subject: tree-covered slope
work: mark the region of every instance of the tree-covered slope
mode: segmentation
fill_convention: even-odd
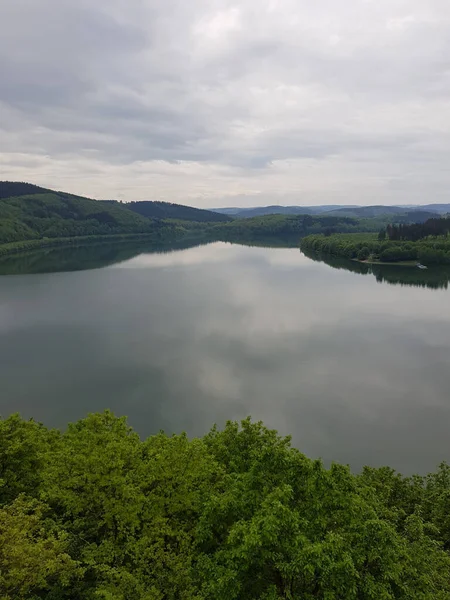
[[[388,468],[368,468],[356,476],[346,466],[335,464],[326,469],[320,461],[309,459],[277,433],[249,420],[228,423],[222,431],[214,427],[204,438],[190,439],[185,435],[166,436],[163,432],[142,441],[124,420],[105,411],[73,424],[62,434],[16,416],[0,421],[0,597],[4,600],[242,600],[450,600],[450,469],[445,465],[426,477],[405,478]]]
[[[215,225],[213,229],[221,239],[236,240],[263,237],[291,238],[297,241],[301,237],[311,234],[324,232],[328,233],[370,231],[378,231],[386,222],[373,219],[359,220],[344,216],[312,215],[265,215],[258,217],[236,219],[229,223]]]
[[[40,194],[47,193],[51,192],[51,190],[32,184],[24,182],[18,182],[0,181],[0,198],[7,198],[16,196],[20,196],[34,194]]]
[[[26,242],[33,240],[78,238],[89,236],[105,236],[131,234],[152,234],[156,241],[176,239],[190,231],[190,235],[203,235],[210,224],[232,221],[231,217],[208,211],[180,205],[160,202],[145,202],[123,203],[115,201],[99,201],[62,192],[50,190],[26,183],[8,182],[0,182],[0,246]]]
[[[154,201],[127,202],[126,207],[138,214],[149,218],[170,219],[184,220],[196,222],[224,222],[231,221],[233,217],[211,211],[173,203]]]
[[[128,209],[127,205],[114,201],[110,202],[100,201],[36,187],[29,184],[2,182],[0,186],[1,194],[11,194],[0,198],[0,245],[32,240],[42,240],[46,238],[72,238],[88,236],[106,236],[122,234],[153,234],[157,237],[171,236],[181,229],[179,225],[155,219],[150,219]],[[22,193],[26,191],[35,193]]]
[[[391,222],[405,224],[421,221],[431,213],[418,211],[405,212],[400,215],[377,214],[383,207],[375,207],[377,215],[366,218],[364,210],[357,219],[342,212],[314,214],[274,214],[244,218],[235,217],[182,205],[159,202],[141,202],[123,203],[115,201],[99,201],[62,192],[49,190],[25,183],[0,182],[0,253],[34,248],[43,245],[48,246],[74,239],[78,243],[83,239],[109,236],[148,235],[157,242],[177,240],[185,236],[198,238],[235,241],[250,240],[284,240],[290,244],[297,243],[299,238],[316,233],[329,234],[379,231]]]
[[[105,203],[60,192],[46,191],[23,195],[19,195],[22,185],[15,195],[0,198],[0,244],[22,240],[46,237],[64,237],[102,234],[142,232],[149,229],[149,221],[121,207],[119,203]]]

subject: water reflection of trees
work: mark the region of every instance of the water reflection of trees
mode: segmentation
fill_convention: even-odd
[[[101,268],[125,261],[144,253],[166,253],[210,243],[193,239],[169,245],[151,245],[143,243],[125,243],[103,244],[61,248],[49,248],[31,252],[5,256],[0,258],[0,275],[13,274],[26,274],[65,271],[75,271]],[[448,289],[450,278],[450,266],[442,266],[421,270],[417,268],[395,265],[368,264],[329,256],[304,252],[304,254],[313,260],[323,262],[336,269],[342,269],[363,275],[374,276],[378,282],[383,283],[439,289]],[[291,247],[295,245],[284,239],[279,240],[259,238],[235,241],[241,245],[272,247]]]
[[[104,267],[128,260],[143,253],[166,253],[198,246],[220,240],[220,238],[193,238],[168,244],[158,245],[141,242],[119,242],[95,244],[80,246],[45,248],[24,253],[7,255],[0,258],[0,275],[13,274],[24,274],[86,270]],[[298,237],[285,236],[281,238],[258,236],[241,236],[231,240],[229,235],[225,242],[249,246],[276,247],[298,247]]]
[[[140,243],[121,243],[88,245],[75,247],[55,247],[24,253],[8,255],[0,258],[0,275],[15,274],[25,274],[87,270],[105,267],[128,260],[143,253],[165,253],[201,245],[198,240],[190,240],[169,245],[160,245]]]
[[[450,266],[445,266],[435,267],[422,270],[412,266],[368,264],[325,255],[316,254],[304,252],[305,255],[313,260],[323,262],[336,269],[342,269],[363,275],[373,275],[378,282],[394,285],[399,285],[429,288],[432,289],[448,289],[450,278]]]

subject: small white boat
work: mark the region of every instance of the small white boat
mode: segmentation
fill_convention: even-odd
[[[427,266],[420,264],[422,263],[417,263],[417,267],[420,269],[427,269]]]

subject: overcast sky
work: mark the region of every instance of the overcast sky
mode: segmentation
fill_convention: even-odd
[[[450,202],[450,0],[147,0],[0,0],[0,179],[23,180],[92,197],[129,200],[160,199],[206,207],[272,204],[399,204]]]

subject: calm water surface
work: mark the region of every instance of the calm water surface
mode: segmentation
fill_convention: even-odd
[[[294,444],[309,456],[349,463],[354,467],[388,464],[406,473],[431,471],[441,460],[450,460],[450,291],[380,283],[374,276],[340,270],[305,257],[296,249],[259,248],[216,243],[165,254],[144,254],[104,268],[74,272],[1,276],[0,281],[0,413],[4,416],[16,411],[57,428],[105,407],[129,416],[129,422],[143,437],[163,429],[169,432],[187,431],[191,435],[202,435],[213,424],[250,415],[291,436]]]

